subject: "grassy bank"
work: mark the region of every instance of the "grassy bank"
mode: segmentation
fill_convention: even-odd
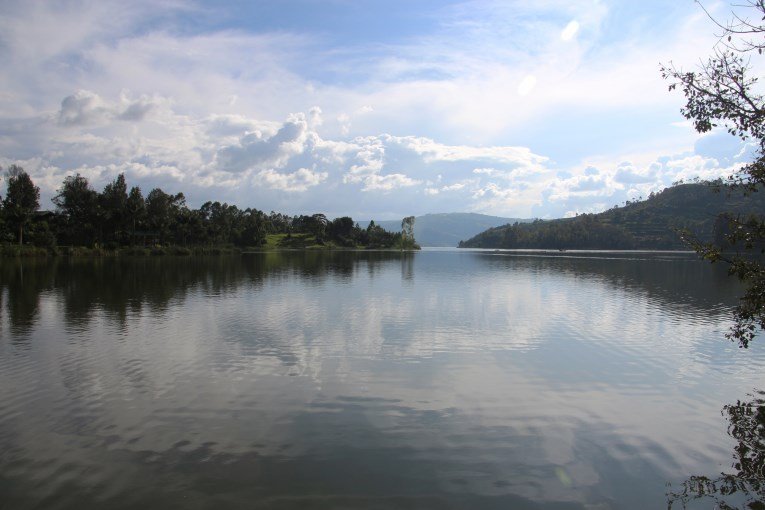
[[[266,237],[266,243],[254,249],[259,250],[280,250],[284,249],[293,250],[316,250],[339,249],[354,249],[365,248],[362,246],[342,246],[332,241],[327,241],[319,242],[314,235],[303,233],[298,233],[294,234],[268,234]]]
[[[287,250],[348,250],[371,249],[382,249],[392,251],[400,251],[402,247],[398,245],[386,247],[379,247],[359,245],[342,245],[330,240],[319,242],[314,235],[302,233],[296,234],[268,234],[264,245],[252,249],[256,251]],[[421,249],[416,244],[414,249]]]
[[[109,249],[98,247],[74,247],[70,246],[45,248],[32,246],[2,245],[0,249],[0,257],[17,257],[21,258],[38,257],[106,257],[129,256],[162,256],[221,255],[241,253],[242,249],[226,246],[222,247],[214,246],[194,247],[172,246],[137,247],[125,247]]]
[[[339,250],[382,249],[390,251],[398,251],[402,248],[398,246],[382,248],[363,246],[344,246],[331,241],[318,242],[314,235],[302,233],[296,234],[267,234],[265,245],[241,248],[232,246],[196,246],[192,247],[176,246],[130,247],[109,248],[99,247],[61,246],[44,248],[29,245],[21,246],[14,244],[0,245],[0,257],[107,257],[130,256],[183,256],[226,255],[237,254],[243,251],[315,250]]]

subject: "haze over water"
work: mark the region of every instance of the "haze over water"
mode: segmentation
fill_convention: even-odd
[[[724,339],[740,288],[723,270],[684,254],[586,253],[546,254],[442,250],[411,254],[376,252],[283,252],[215,258],[149,258],[2,262],[0,275],[0,508],[504,508],[637,509],[666,507],[667,482],[676,486],[692,474],[714,475],[730,470],[732,446],[720,409],[761,387],[765,354],[758,339],[745,351]]]

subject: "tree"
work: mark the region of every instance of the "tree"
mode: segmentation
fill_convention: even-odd
[[[131,188],[131,189],[128,195],[126,203],[126,212],[129,220],[132,225],[132,242],[135,242],[135,234],[137,225],[144,219],[145,213],[145,202],[139,187],[135,186]]]
[[[20,246],[23,245],[24,228],[29,222],[32,216],[39,206],[39,200],[40,192],[39,188],[34,185],[29,175],[24,171],[22,167],[15,165],[11,165],[6,172],[8,177],[6,197],[3,201],[3,207],[5,215],[18,229],[18,241]]]
[[[67,176],[57,194],[52,200],[63,216],[65,221],[65,236],[69,243],[77,245],[90,245],[95,239],[95,227],[100,221],[100,208],[98,202],[98,193],[90,187],[87,179],[79,174],[72,176]]]
[[[146,199],[146,212],[149,224],[159,233],[160,243],[164,243],[171,226],[175,220],[180,209],[185,206],[185,198],[182,192],[175,195],[169,195],[158,188],[154,188],[148,195]]]
[[[340,217],[335,219],[327,225],[328,234],[332,240],[342,246],[355,246],[354,233],[355,225],[352,218],[346,216],[344,217]]]
[[[322,244],[324,239],[326,228],[329,223],[327,217],[321,213],[317,213],[311,216],[311,228],[316,238],[317,243]]]
[[[718,126],[726,128],[730,134],[754,143],[758,149],[754,160],[729,177],[730,184],[751,193],[761,190],[765,185],[765,99],[758,91],[758,77],[752,75],[751,59],[761,58],[765,45],[765,0],[748,0],[745,4],[737,6],[729,21],[722,23],[710,17],[719,30],[719,40],[713,49],[713,54],[694,71],[685,71],[671,63],[661,67],[662,76],[670,81],[669,90],[681,89],[687,101],[681,112],[686,119],[692,120],[697,132],[707,132]],[[729,273],[736,276],[747,286],[735,314],[735,322],[727,336],[745,349],[760,329],[765,329],[765,265],[755,254],[765,254],[765,221],[762,217],[744,219],[730,216],[730,231],[726,240],[738,250],[733,253],[714,243],[703,243],[685,231],[682,238],[703,257],[713,262],[722,261],[729,263]]]
[[[123,235],[125,228],[125,224],[128,217],[127,205],[128,199],[127,187],[124,174],[120,173],[114,181],[106,185],[99,198],[104,217],[105,224],[109,237],[119,238]]]
[[[737,443],[733,451],[733,462],[731,467],[735,470],[734,474],[722,474],[715,479],[704,476],[693,476],[682,483],[680,491],[668,493],[668,508],[672,508],[673,504],[678,501],[684,509],[692,500],[704,499],[713,501],[717,508],[730,510],[736,508],[733,501],[743,499],[746,505],[741,508],[758,509],[765,508],[765,401],[763,392],[752,395],[752,400],[724,406],[723,412],[728,422],[727,433]]]
[[[409,248],[413,247],[415,243],[414,231],[415,217],[413,216],[404,217],[401,224],[402,230],[402,250],[406,247]]]

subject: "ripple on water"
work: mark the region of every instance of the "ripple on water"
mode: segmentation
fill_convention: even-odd
[[[88,272],[53,279],[29,304],[34,310],[0,313],[0,488],[8,494],[11,507],[165,507],[192,500],[200,507],[315,506],[473,508],[493,505],[540,508],[558,501],[574,508],[647,508],[664,504],[665,483],[696,473],[715,474],[729,462],[731,447],[719,409],[762,383],[763,351],[758,344],[743,352],[723,339],[738,289],[705,265],[684,265],[673,258],[574,255],[567,258],[460,252],[425,252],[405,260],[389,254],[264,255],[224,262],[141,267],[154,281],[134,284],[119,301],[87,282]],[[18,289],[0,279],[3,306],[8,307]],[[71,292],[74,284],[94,295]]]

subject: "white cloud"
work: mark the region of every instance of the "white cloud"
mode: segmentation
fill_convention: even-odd
[[[80,170],[98,188],[121,171],[146,190],[156,185],[186,192],[190,202],[221,198],[244,205],[295,211],[311,208],[401,214],[471,209],[515,216],[553,216],[618,201],[645,189],[658,189],[680,178],[714,176],[730,172],[751,156],[751,149],[712,133],[699,139],[690,129],[674,129],[664,112],[677,110],[683,98],[668,93],[656,67],[659,61],[696,62],[700,48],[712,47],[708,22],[695,7],[666,7],[679,15],[670,32],[643,32],[639,19],[603,44],[614,15],[608,1],[482,2],[444,8],[435,30],[384,45],[352,45],[339,49],[320,34],[234,30],[176,30],[172,20],[179,11],[196,17],[198,5],[179,3],[71,1],[64,4],[7,1],[0,6],[1,57],[6,71],[0,77],[0,163],[19,162],[29,167],[49,198],[66,174]],[[632,166],[618,166],[627,158]]]
[[[100,124],[115,119],[134,122],[142,121],[153,108],[157,107],[159,100],[145,95],[132,100],[124,90],[120,96],[120,101],[116,103],[110,103],[105,101],[96,93],[86,90],[80,90],[64,98],[61,103],[61,107],[58,113],[58,121],[61,126],[80,126],[90,124]]]
[[[638,169],[630,163],[622,163],[617,169],[613,177],[616,182],[624,184],[638,184],[655,183],[658,177],[654,171],[656,167],[649,167],[642,169]]]
[[[273,136],[265,136],[259,132],[249,133],[242,137],[237,145],[228,146],[219,150],[216,158],[220,169],[231,172],[237,172],[269,166],[283,167],[289,159],[305,151],[308,138],[308,124],[304,114],[297,114],[290,117]],[[315,113],[311,115],[319,115]]]
[[[381,175],[375,174],[367,177],[364,181],[363,191],[372,191],[376,190],[387,191],[402,187],[410,187],[421,183],[421,181],[413,179],[403,174],[395,174]]]
[[[577,20],[571,20],[566,26],[563,30],[560,35],[561,40],[565,41],[569,41],[574,38],[579,30],[580,26]]]
[[[285,174],[279,173],[272,169],[263,170],[256,174],[253,179],[253,183],[265,185],[270,188],[290,192],[305,192],[310,188],[318,185],[327,179],[329,173],[312,171],[306,168],[300,168],[294,172]]]
[[[536,76],[532,75],[526,75],[521,81],[519,85],[517,90],[519,95],[524,96],[528,95],[535,87],[537,82]]]

